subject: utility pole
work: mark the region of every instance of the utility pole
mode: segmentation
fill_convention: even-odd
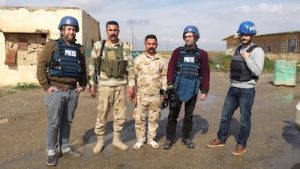
[[[134,39],[133,26],[133,22],[132,24],[132,28],[131,26],[132,30],[132,38],[131,42],[132,46],[132,51],[134,48]]]
[[[137,51],[138,46],[137,39],[135,36],[134,40],[135,44],[135,48]]]
[[[167,40],[167,51],[169,51],[169,40]]]

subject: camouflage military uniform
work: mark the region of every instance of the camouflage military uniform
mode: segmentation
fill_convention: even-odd
[[[95,132],[98,139],[103,139],[105,132],[105,123],[109,112],[113,109],[114,122],[113,126],[114,134],[120,134],[123,127],[125,121],[126,101],[126,85],[134,86],[134,78],[133,63],[130,51],[129,45],[125,43],[119,42],[113,45],[106,43],[104,49],[102,56],[102,61],[106,59],[105,57],[112,57],[112,53],[106,51],[111,51],[108,49],[115,49],[122,46],[122,50],[124,58],[127,62],[126,71],[127,69],[128,74],[124,73],[121,77],[110,77],[101,69],[99,80],[98,91],[99,95],[98,96],[99,103],[97,108],[98,112],[97,119],[95,127]],[[95,79],[90,77],[95,77],[95,63],[97,58],[100,54],[100,50],[102,45],[101,41],[99,41],[94,44],[94,46],[90,56],[90,60],[88,68],[89,68],[89,78],[90,76],[89,85],[95,85]]]
[[[161,102],[160,97],[160,89],[166,90],[167,85],[167,81],[166,76],[167,70],[165,62],[161,55],[157,53],[155,56],[147,56],[150,55],[145,52],[139,55],[134,61],[134,69],[136,80],[136,89],[137,105],[134,111],[135,126],[137,141],[142,143],[146,141],[145,134],[146,129],[145,126],[146,111],[149,111],[148,117],[149,116],[147,139],[150,141],[155,139],[158,127],[158,121],[160,110],[160,106]]]

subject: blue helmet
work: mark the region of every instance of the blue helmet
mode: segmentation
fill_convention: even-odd
[[[183,37],[185,33],[189,32],[194,33],[197,37],[198,39],[200,36],[200,34],[197,27],[192,25],[188,25],[190,26],[186,26],[184,29],[183,33]]]
[[[58,28],[60,31],[62,27],[66,25],[68,25],[76,27],[76,32],[79,32],[79,25],[77,19],[71,16],[66,16],[62,18],[59,24]]]
[[[241,23],[237,32],[239,34],[245,34],[252,35],[256,35],[257,31],[256,30],[255,24],[253,22],[249,21],[246,21]]]

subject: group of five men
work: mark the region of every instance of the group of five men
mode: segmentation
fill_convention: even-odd
[[[185,111],[182,130],[182,143],[189,148],[195,147],[191,137],[193,113],[200,89],[199,100],[206,100],[209,89],[210,72],[207,52],[197,47],[196,42],[201,37],[197,27],[190,25],[185,28],[182,35],[185,45],[174,50],[168,64],[165,60],[156,50],[158,44],[156,35],[151,34],[146,36],[144,41],[145,51],[133,60],[131,56],[129,47],[119,40],[119,24],[113,20],[106,23],[107,40],[96,42],[93,46],[88,65],[89,82],[86,75],[86,65],[82,46],[76,43],[76,34],[79,30],[78,21],[73,17],[67,16],[62,18],[58,28],[61,32],[61,38],[47,42],[38,61],[37,70],[37,76],[39,81],[46,93],[45,103],[48,114],[47,145],[47,164],[52,166],[57,164],[56,150],[59,146],[62,155],[81,156],[81,153],[72,149],[69,140],[71,125],[77,105],[79,93],[84,90],[88,82],[90,86],[89,93],[95,98],[98,90],[98,111],[95,129],[95,133],[98,141],[92,151],[97,154],[102,151],[104,147],[105,125],[108,114],[112,111],[114,116],[113,127],[113,138],[112,145],[122,150],[127,150],[128,146],[121,141],[121,133],[125,121],[126,103],[126,92],[135,107],[133,114],[135,122],[136,140],[133,149],[139,149],[146,143],[155,148],[159,148],[159,143],[155,140],[158,129],[161,105],[167,98],[169,102],[169,112],[166,130],[166,141],[162,147],[169,150],[174,142],[177,122],[182,103],[185,102]],[[217,139],[208,144],[208,147],[219,147],[224,145],[228,136],[228,132],[231,119],[235,110],[240,106],[241,114],[241,128],[237,140],[237,145],[233,152],[234,155],[240,155],[246,151],[246,143],[250,134],[251,120],[251,111],[255,94],[255,84],[262,72],[264,60],[264,54],[262,49],[253,44],[252,39],[256,32],[255,24],[249,20],[241,24],[238,30],[241,46],[237,48],[232,58],[230,78],[231,84],[225,100]],[[145,120],[148,111],[148,125],[146,129]]]

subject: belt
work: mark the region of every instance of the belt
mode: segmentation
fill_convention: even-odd
[[[57,87],[58,89],[64,91],[68,90],[72,90],[76,89],[77,85],[76,84],[72,84],[71,86],[71,84],[67,84],[61,83],[54,81],[50,81],[50,85],[53,86]]]

